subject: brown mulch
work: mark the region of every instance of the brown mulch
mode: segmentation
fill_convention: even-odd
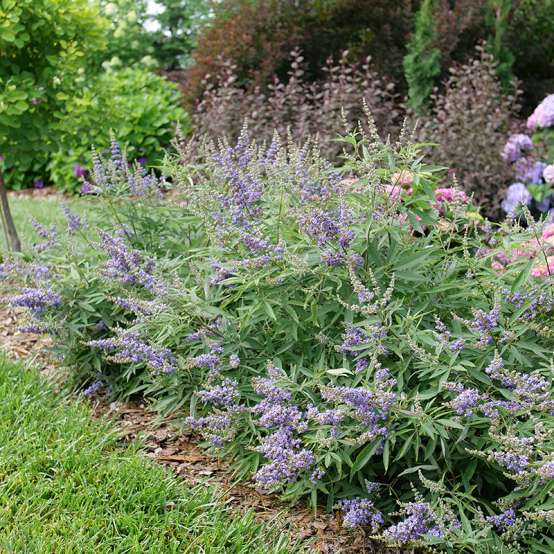
[[[324,554],[350,553],[355,554],[392,554],[409,551],[386,548],[368,538],[361,529],[350,530],[340,527],[340,516],[322,513],[315,514],[304,506],[289,507],[273,495],[262,494],[251,482],[234,482],[229,464],[210,456],[194,442],[194,438],[183,434],[172,418],[162,418],[140,402],[109,402],[104,398],[98,398],[91,402],[95,416],[108,418],[116,424],[121,433],[122,442],[140,439],[145,455],[169,468],[189,483],[213,485],[219,490],[221,499],[227,507],[243,512],[251,509],[259,521],[276,522],[290,533],[293,538],[307,545],[305,550]],[[54,379],[59,372],[48,353],[49,338],[23,333],[17,330],[19,316],[17,311],[0,305],[0,351],[4,351],[13,359],[22,360],[39,368],[49,380]]]

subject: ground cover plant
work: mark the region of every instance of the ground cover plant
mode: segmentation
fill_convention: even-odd
[[[0,548],[4,551],[47,553],[52,552],[186,552],[287,553],[297,551],[275,527],[255,523],[252,513],[241,515],[230,512],[217,497],[217,492],[206,486],[190,488],[140,454],[140,445],[121,446],[115,429],[105,422],[93,420],[91,410],[82,403],[60,397],[48,386],[37,372],[0,357],[0,390],[3,400],[0,418]]]
[[[370,117],[364,127],[339,138],[346,151],[340,169],[326,161],[314,143],[296,147],[293,141],[256,144],[244,129],[236,143],[177,143],[177,154],[167,158],[165,181],[128,162],[115,142],[109,160],[94,157],[90,180],[81,189],[104,216],[97,226],[69,213],[66,229],[43,229],[30,265],[17,258],[3,262],[4,284],[9,286],[15,275],[28,281],[26,289],[12,293],[11,304],[29,308],[29,329],[52,334],[57,352],[72,370],[72,383],[91,395],[103,390],[114,396],[146,395],[160,411],[182,413],[184,430],[203,434],[207,448],[236,461],[237,474],[254,478],[261,488],[279,492],[293,502],[305,497],[315,506],[342,510],[344,526],[364,525],[370,534],[392,544],[423,544],[454,552],[550,552],[554,541],[551,535],[553,467],[552,414],[552,280],[547,259],[552,253],[552,228],[539,221],[522,230],[514,220],[495,226],[483,219],[442,167],[427,165],[406,128],[397,143],[381,142]]]

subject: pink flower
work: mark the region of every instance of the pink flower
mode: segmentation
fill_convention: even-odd
[[[543,230],[541,238],[544,240],[554,236],[554,223],[547,225]]]
[[[414,191],[410,188],[404,189],[397,185],[385,185],[385,191],[393,203],[400,199],[401,196],[408,195]]]
[[[554,94],[551,94],[544,99],[537,107],[533,113],[528,119],[527,126],[529,129],[534,130],[538,127],[543,128],[547,128],[554,125]]]
[[[535,252],[524,249],[515,249],[512,253],[512,254],[514,258],[518,258],[525,257],[531,259],[535,256]]]
[[[538,118],[536,113],[535,112],[528,118],[527,123],[527,128],[530,130],[535,130],[537,126],[538,122],[537,120]]]
[[[464,191],[452,187],[446,188],[439,188],[435,190],[435,196],[438,202],[442,203],[446,201],[447,202],[460,202],[467,203],[469,199]]]
[[[407,187],[413,184],[414,178],[414,174],[410,171],[404,169],[399,172],[395,173],[391,176],[391,182],[393,186],[398,186]]]
[[[537,264],[531,271],[531,275],[534,277],[541,278],[547,277],[554,274],[554,255],[547,258],[546,263]]]

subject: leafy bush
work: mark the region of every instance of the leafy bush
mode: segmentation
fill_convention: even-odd
[[[156,56],[152,37],[145,27],[148,20],[147,9],[147,4],[145,0],[100,0],[100,7],[101,13],[110,23],[107,35],[107,49],[98,56],[97,63],[117,67],[121,65],[125,67],[137,64],[143,67],[147,65],[157,66],[158,62],[155,58]]]
[[[5,0],[0,7],[0,151],[5,160],[6,178],[8,185],[18,188],[28,186],[32,180],[43,176],[49,154],[55,146],[57,138],[52,128],[64,106],[65,101],[86,79],[86,63],[97,51],[101,51],[105,46],[103,35],[106,28],[106,21],[101,18],[95,6],[87,0]]]
[[[155,68],[174,69],[189,66],[191,53],[196,43],[197,33],[209,19],[210,11],[209,2],[205,0],[158,0],[155,4],[156,13],[149,13],[149,4],[144,0],[101,0],[101,12],[111,21],[108,37],[108,49],[99,60],[113,67],[127,67],[131,65],[143,68],[148,65]]]
[[[450,167],[455,173],[465,191],[473,195],[477,204],[481,206],[486,214],[496,218],[500,213],[501,192],[509,181],[509,169],[500,156],[501,147],[514,121],[518,108],[519,92],[513,84],[512,95],[503,95],[496,71],[496,64],[492,55],[479,46],[477,58],[464,65],[452,68],[443,93],[436,91],[432,98],[431,114],[423,120],[420,132],[420,139],[439,145],[430,152],[431,158],[437,163]]]
[[[101,3],[102,13],[88,0],[64,0],[58,3],[46,0],[14,2],[7,0],[2,6],[0,49],[0,80],[2,87],[0,94],[0,151],[4,159],[7,185],[16,188],[24,188],[36,181],[44,183],[51,179],[65,190],[76,189],[78,177],[90,163],[90,145],[105,148],[109,142],[109,125],[116,126],[121,130],[124,144],[134,157],[147,157],[152,164],[159,162],[162,147],[170,143],[172,124],[179,123],[187,130],[187,116],[179,106],[180,99],[175,86],[146,71],[145,55],[149,52],[142,41],[145,4],[121,0],[115,4]],[[120,56],[118,64],[112,59],[108,65],[115,67],[122,63],[142,63],[142,68],[117,70],[102,74],[101,62],[116,52]],[[112,27],[101,13],[113,18]],[[132,3],[137,11],[129,9]]]
[[[253,2],[249,0],[229,0],[220,6],[213,21],[199,36],[198,47],[193,54],[194,64],[187,83],[187,93],[192,103],[201,97],[206,79],[221,71],[221,58],[236,66],[237,84],[241,86],[260,86],[263,91],[270,84],[275,73],[283,81],[287,74],[289,53],[296,48],[301,49],[305,58],[306,77],[309,82],[323,77],[321,70],[329,57],[338,57],[343,50],[350,50],[354,62],[371,56],[378,71],[401,81],[401,64],[405,49],[406,38],[411,29],[413,14],[412,3],[404,0],[344,0],[300,2],[268,0]]]
[[[519,547],[521,551],[546,552],[553,539],[551,530],[554,445],[551,432],[552,388],[552,277],[540,267],[552,252],[550,228],[495,227],[482,220],[444,172],[422,162],[420,146],[409,143],[406,131],[398,143],[381,143],[370,120],[371,135],[352,133],[340,139],[347,150],[343,168],[338,172],[314,149],[278,144],[260,147],[243,133],[236,144],[205,145],[201,163],[188,164],[187,145],[167,167],[175,188],[172,201],[163,200],[163,184],[128,165],[115,144],[111,162],[94,161],[91,208],[104,210],[104,227],[95,234],[70,217],[70,229],[97,243],[94,258],[45,231],[44,260],[50,263],[52,276],[11,299],[13,305],[29,307],[37,327],[54,334],[58,346],[92,395],[108,385],[117,394],[146,393],[161,411],[188,411],[187,423],[225,456],[234,456],[241,475],[254,475],[258,484],[294,500],[307,495],[313,504],[340,505],[346,526],[363,525],[388,542],[435,545],[453,551],[499,551]],[[515,256],[519,247],[534,242],[537,257]],[[38,272],[30,267],[20,269],[29,277]],[[87,355],[95,362],[73,364]]]
[[[384,134],[395,134],[398,130],[398,110],[393,86],[389,81],[380,78],[374,70],[369,58],[361,64],[348,63],[348,52],[344,52],[338,62],[329,59],[322,70],[325,79],[310,83],[305,80],[304,56],[296,49],[291,54],[290,70],[285,83],[275,76],[267,94],[257,87],[244,90],[238,83],[235,66],[227,63],[215,84],[208,85],[193,117],[196,131],[200,136],[224,137],[233,140],[238,137],[246,120],[251,133],[260,140],[270,142],[275,131],[285,140],[288,132],[297,144],[316,136],[324,156],[335,160],[341,150],[341,145],[333,139],[346,123],[353,126],[362,118],[364,102],[374,117],[379,129]]]
[[[77,190],[86,167],[91,165],[90,145],[102,151],[110,145],[110,131],[108,125],[118,130],[121,144],[132,158],[140,158],[154,166],[160,163],[164,147],[170,144],[175,125],[179,124],[185,133],[189,128],[187,115],[180,106],[180,95],[175,85],[145,70],[135,69],[106,72],[91,80],[90,85],[68,100],[65,107],[66,112],[59,123],[60,139],[57,151],[52,156],[48,168],[56,185],[66,190]],[[99,125],[103,120],[106,125]]]

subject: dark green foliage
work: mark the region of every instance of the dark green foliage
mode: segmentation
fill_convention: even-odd
[[[409,104],[416,113],[421,114],[425,111],[437,77],[441,74],[440,57],[440,51],[436,46],[437,36],[434,19],[434,0],[423,0],[421,7],[417,15],[414,35],[408,45],[408,52],[404,60],[405,77],[408,85]]]
[[[205,0],[159,0],[157,3],[162,11],[155,17],[155,21],[159,25],[159,29],[150,33],[155,55],[160,67],[170,70],[190,66],[192,50],[196,45],[198,31],[208,22],[210,14],[209,2]]]
[[[489,48],[496,61],[497,67],[497,73],[503,88],[504,92],[510,92],[513,81],[512,67],[514,63],[514,56],[507,46],[506,42],[509,25],[509,21],[513,11],[513,0],[491,0],[490,2],[492,13],[492,37],[489,42]]]
[[[554,0],[521,0],[513,14],[509,27],[507,37],[509,48],[513,53],[515,58],[513,69],[514,74],[521,80],[525,93],[527,106],[531,108],[538,104],[545,96],[554,90]]]
[[[221,58],[236,66],[235,72],[240,86],[259,85],[264,89],[276,73],[280,79],[287,79],[289,53],[295,48],[301,48],[305,61],[307,81],[323,77],[321,70],[329,56],[336,56],[348,49],[353,62],[371,56],[373,64],[381,75],[393,75],[398,81],[402,80],[402,60],[405,50],[405,41],[412,28],[414,8],[410,0],[312,0],[305,2],[274,0],[227,0],[217,7],[215,19],[199,36],[198,47],[193,56],[195,65],[189,74],[186,92],[192,102],[200,96],[204,88],[202,83],[205,77],[218,72]]]

